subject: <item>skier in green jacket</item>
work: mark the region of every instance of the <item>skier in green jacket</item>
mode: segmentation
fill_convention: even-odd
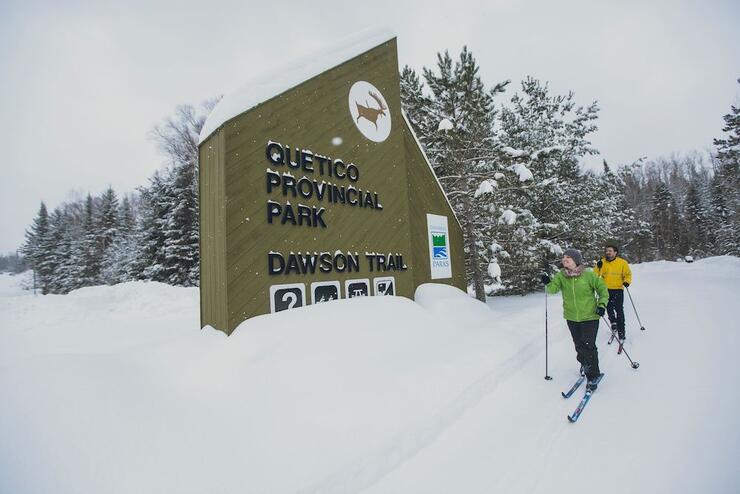
[[[546,274],[542,275],[541,280],[545,285],[548,293],[562,292],[564,315],[571,333],[578,359],[588,380],[587,389],[593,391],[597,388],[600,373],[598,359],[598,351],[595,345],[600,317],[604,315],[609,298],[608,290],[603,280],[596,275],[591,269],[584,266],[581,252],[575,249],[568,249],[563,253],[562,264],[564,269],[555,274],[552,279]]]

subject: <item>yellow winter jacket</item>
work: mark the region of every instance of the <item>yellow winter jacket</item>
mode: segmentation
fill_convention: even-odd
[[[594,267],[594,272],[605,281],[608,289],[623,289],[623,282],[632,283],[631,271],[627,262],[622,258],[617,256],[614,260],[609,261],[602,257],[602,266],[600,269],[598,266]]]

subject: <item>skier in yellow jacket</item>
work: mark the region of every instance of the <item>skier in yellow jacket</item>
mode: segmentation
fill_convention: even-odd
[[[624,300],[624,287],[629,287],[632,281],[632,277],[630,267],[626,260],[618,256],[618,247],[613,243],[606,245],[604,257],[597,262],[597,266],[594,270],[595,274],[604,280],[608,289],[609,295],[609,301],[607,305],[607,312],[611,325],[612,329],[617,331],[620,344],[623,343],[626,337],[625,330],[625,319],[623,306]]]

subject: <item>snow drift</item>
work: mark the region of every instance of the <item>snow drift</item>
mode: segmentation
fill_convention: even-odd
[[[605,380],[577,425],[565,420],[577,403],[559,396],[577,374],[572,345],[561,317],[559,297],[550,297],[550,382],[544,381],[544,296],[494,298],[486,306],[447,286],[421,285],[414,301],[395,297],[344,300],[247,320],[229,337],[210,329],[198,330],[198,290],[145,282],[82,289],[65,296],[34,296],[17,288],[18,278],[0,275],[0,492],[150,492],[154,493],[271,492],[573,492],[590,483],[600,492],[732,492],[740,483],[735,461],[740,453],[740,437],[736,421],[740,392],[733,384],[740,375],[734,356],[740,339],[731,309],[740,273],[739,259],[722,257],[689,264],[662,262],[636,266],[632,293],[647,331],[640,332],[628,305],[628,351],[642,366],[636,371],[609,345],[603,328],[598,341]]]

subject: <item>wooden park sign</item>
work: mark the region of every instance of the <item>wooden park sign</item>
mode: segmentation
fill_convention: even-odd
[[[208,118],[201,133],[200,164],[201,326],[209,325],[230,334],[245,318],[333,300],[361,296],[394,295],[412,298],[418,285],[434,281],[465,288],[462,230],[418,142],[401,110],[396,41],[393,34],[380,32],[344,43],[340,48],[261,77],[219,103]]]

